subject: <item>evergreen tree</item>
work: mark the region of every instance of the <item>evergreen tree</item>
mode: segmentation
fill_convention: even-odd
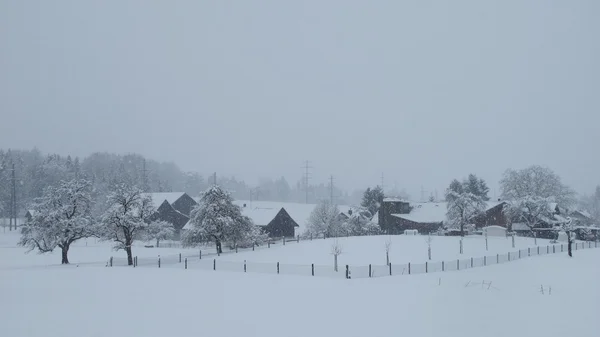
[[[371,214],[375,214],[379,209],[381,200],[384,198],[384,193],[381,187],[378,186],[373,189],[369,188],[364,192],[362,201],[361,206],[367,209]]]

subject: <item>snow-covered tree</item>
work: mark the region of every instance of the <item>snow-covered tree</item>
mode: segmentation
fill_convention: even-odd
[[[552,223],[555,211],[551,206],[554,199],[535,196],[525,196],[514,200],[510,200],[504,209],[504,213],[512,223],[522,223],[528,227],[535,238],[535,236],[533,229],[544,223]]]
[[[427,245],[428,249],[428,259],[431,260],[432,260],[432,251],[431,247],[432,247],[433,238],[430,233],[428,235],[425,241]]]
[[[561,178],[551,170],[547,168],[539,166],[532,166],[528,168],[520,170],[507,170],[504,174],[500,182],[503,198],[508,201],[508,206],[503,210],[511,222],[516,222],[523,223],[532,230],[541,223],[551,223],[555,210],[550,203],[556,203],[561,207],[566,208],[574,204],[575,193],[572,189],[562,183]]]
[[[449,200],[447,207],[447,218],[449,227],[459,229],[460,229],[462,237],[464,235],[465,226],[469,225],[474,217],[485,211],[486,205],[482,198],[469,192],[458,193],[449,189],[446,195],[446,199]]]
[[[165,221],[157,220],[155,221],[151,221],[148,225],[145,231],[145,240],[148,241],[152,240],[156,240],[156,247],[160,247],[160,241],[169,239],[173,237],[175,231],[173,226],[169,223]]]
[[[331,204],[327,199],[319,203],[312,211],[307,224],[307,231],[306,235],[311,235],[315,237],[321,237],[325,235],[331,237],[341,236],[343,232],[342,224],[339,220],[339,210],[337,206]]]
[[[338,256],[342,254],[343,252],[343,248],[341,244],[340,244],[337,239],[332,245],[331,248],[331,253],[334,257],[334,271],[337,272],[338,270]]]
[[[240,207],[234,204],[231,195],[216,185],[206,190],[203,194],[199,204],[191,211],[190,222],[193,227],[186,231],[183,237],[183,243],[187,246],[194,246],[207,241],[214,241],[216,246],[217,253],[222,253],[222,243],[227,242],[235,244],[249,240],[262,240],[264,237],[248,217],[243,216]]]
[[[468,178],[461,182],[455,179],[451,182],[447,190],[446,195],[446,199],[449,203],[453,197],[465,193],[470,193],[481,198],[484,202],[489,200],[488,194],[489,192],[489,188],[486,183],[483,179],[479,178],[474,174],[469,174]],[[452,194],[448,192],[455,192]]]
[[[595,193],[591,195],[582,197],[580,203],[581,208],[585,210],[590,213],[591,218],[597,223],[595,224],[600,224],[600,186],[596,186]]]
[[[117,184],[107,198],[109,207],[102,216],[101,222],[101,226],[98,231],[98,235],[103,239],[107,241],[114,241],[116,250],[125,249],[129,265],[133,265],[132,245],[135,240],[143,240],[153,233],[163,233],[168,230],[169,224],[161,221],[157,222],[150,221],[156,210],[150,196],[144,196],[141,188],[127,184]]]
[[[575,192],[569,187],[562,183],[561,178],[551,170],[547,168],[539,166],[533,166],[520,170],[507,170],[504,174],[500,182],[502,194],[502,197],[507,200],[515,200],[532,197],[539,198],[551,199],[563,208],[567,208],[574,204],[575,198]]]
[[[572,257],[572,243],[575,242],[575,228],[574,223],[570,217],[564,222],[560,225],[561,230],[565,232],[567,236],[568,246],[568,253],[569,257]]]
[[[36,200],[32,207],[33,212],[31,220],[22,227],[22,236],[18,244],[27,247],[31,250],[38,249],[40,253],[51,252],[58,246],[62,252],[61,264],[69,264],[68,253],[71,244],[78,240],[92,236],[94,232],[92,227],[91,214],[90,181],[82,179],[59,182],[58,186],[51,186],[46,188],[42,197]]]
[[[344,230],[348,235],[352,236],[375,235],[380,234],[381,230],[378,224],[370,220],[371,216],[369,211],[365,208],[361,207],[353,207],[349,212],[349,218],[343,222],[343,226]]]
[[[375,214],[379,209],[381,201],[384,197],[384,193],[383,189],[379,186],[372,188],[374,189],[369,188],[364,192],[361,204],[361,206],[367,209],[371,214]]]

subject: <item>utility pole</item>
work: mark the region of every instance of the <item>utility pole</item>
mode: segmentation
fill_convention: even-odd
[[[332,174],[330,177],[330,204],[333,205],[334,203],[334,178]]]
[[[384,174],[382,171],[381,176],[381,188],[385,195],[384,184]]]
[[[304,169],[303,179],[305,191],[305,203],[308,204],[309,196],[309,187],[310,171],[311,167],[309,161],[307,160],[306,159],[305,164],[302,168]]]

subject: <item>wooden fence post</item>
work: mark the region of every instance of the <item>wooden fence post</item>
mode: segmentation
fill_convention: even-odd
[[[410,276],[411,272],[411,263],[408,263],[408,273]]]
[[[346,265],[346,279],[349,279],[349,265]]]
[[[182,261],[182,257],[180,252],[179,254],[179,263],[183,262]]]
[[[561,252],[565,251],[564,250],[564,246],[565,245],[561,244]]]
[[[299,235],[297,235],[297,243],[299,243],[300,239]]]
[[[111,255],[110,260],[110,267],[114,266],[113,265],[113,258]]]
[[[497,254],[497,264],[499,264],[499,254]]]
[[[460,263],[458,258],[457,261],[457,270],[460,270]]]
[[[277,263],[277,274],[281,273],[280,272],[280,265],[278,261]]]
[[[133,266],[135,269],[136,265],[136,258],[138,257],[134,257],[133,260]]]
[[[286,242],[285,237],[286,236],[282,237],[283,243],[284,246],[286,244],[285,240]]]
[[[445,271],[445,263],[446,262],[442,261],[442,271]]]
[[[255,244],[253,241],[252,250],[255,251]]]
[[[185,264],[185,268],[186,270],[188,266],[188,262],[186,257],[184,262]]]
[[[202,257],[202,250],[199,250],[199,258],[201,261]]]
[[[244,260],[244,272],[247,272],[247,269],[246,260]]]
[[[268,248],[270,248],[271,243],[269,239],[268,242]]]
[[[314,264],[315,263],[311,264],[312,277],[313,275],[314,277]]]
[[[537,246],[537,255],[541,254],[540,253],[539,246]]]
[[[511,256],[509,251],[507,255],[508,255],[508,260],[510,263],[511,259],[510,258]]]
[[[532,256],[531,255],[530,252],[530,248],[528,248],[528,257]]]
[[[236,253],[238,253],[238,248],[236,243],[235,248]]]
[[[428,262],[426,261],[425,265],[426,269],[426,273],[428,273]]]
[[[471,267],[472,269],[474,265],[473,260],[474,260],[472,256],[471,259]]]
[[[389,267],[389,275],[392,276],[392,265],[390,262]]]
[[[487,258],[488,257],[484,256],[484,266],[487,266]]]
[[[549,244],[547,247],[547,254],[549,254],[550,249],[549,248]]]
[[[372,277],[372,267],[370,263],[369,266],[369,277]]]
[[[161,259],[159,254],[158,259],[158,268],[162,267],[161,266]]]
[[[213,270],[217,271],[216,270],[216,259],[213,259]]]
[[[557,253],[556,252],[556,248],[555,247],[557,246],[553,245],[553,254]]]

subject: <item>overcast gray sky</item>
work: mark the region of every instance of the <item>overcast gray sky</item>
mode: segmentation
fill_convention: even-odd
[[[39,148],[43,151],[84,156],[94,151],[137,152],[157,160],[174,161],[186,170],[234,175],[252,182],[259,178],[285,175],[292,184],[300,178],[304,159],[312,161],[314,182],[324,182],[331,173],[346,190],[379,183],[382,171],[387,185],[398,184],[418,199],[422,185],[427,190],[444,189],[451,180],[473,172],[485,178],[495,188],[503,170],[537,164],[551,167],[579,192],[590,192],[600,181],[600,160],[597,149],[600,139],[600,1],[240,1],[0,1],[0,148]]]

